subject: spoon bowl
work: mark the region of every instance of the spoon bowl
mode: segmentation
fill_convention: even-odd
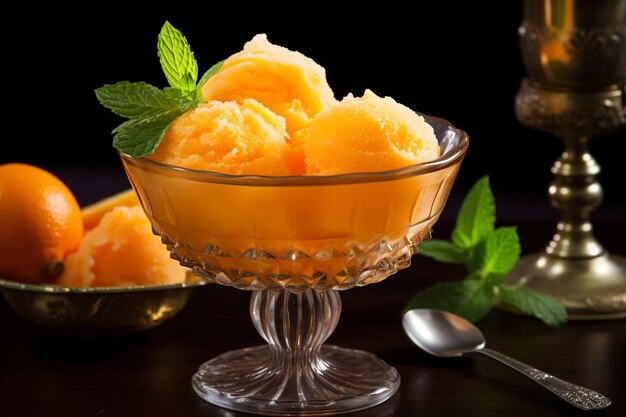
[[[587,388],[576,385],[553,376],[509,357],[496,351],[485,348],[486,341],[480,330],[467,320],[449,312],[431,309],[413,309],[408,311],[403,315],[402,324],[405,332],[416,345],[428,353],[440,357],[456,357],[473,353],[480,353],[497,360],[523,374],[569,403],[585,411],[604,409],[611,404],[610,399],[603,395]]]
[[[448,312],[428,309],[413,309],[404,314],[402,324],[405,332],[414,343],[429,354],[440,357],[457,357],[469,351],[481,349],[485,346],[485,339],[481,331],[471,323],[463,318]]]

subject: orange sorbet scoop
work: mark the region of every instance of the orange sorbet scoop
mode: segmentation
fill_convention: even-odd
[[[290,175],[289,162],[289,146],[286,140],[285,120],[271,111],[254,99],[244,99],[241,103],[212,101],[202,104],[181,116],[170,126],[156,152],[150,158],[157,161],[181,167],[237,175]]]
[[[134,207],[117,207],[105,215],[97,226],[85,234],[77,251],[67,257],[65,270],[58,281],[60,285],[72,287],[92,287],[169,284],[185,282],[186,272],[176,261],[172,260],[158,237],[153,235],[149,221],[140,207]]]
[[[307,174],[312,175],[334,175],[361,172],[376,172],[396,169],[436,159],[439,155],[439,146],[432,127],[419,115],[412,110],[389,97],[381,98],[368,89],[361,98],[354,98],[351,94],[337,104],[319,114],[313,121],[305,138],[304,152]]]
[[[219,71],[209,79],[203,87],[202,92],[206,100],[234,101],[241,102],[247,98],[253,98],[286,119],[287,131],[294,145],[298,145],[304,129],[308,127],[312,119],[321,111],[336,103],[333,92],[327,82],[324,68],[311,59],[298,52],[270,43],[265,34],[259,34],[245,44],[243,50],[227,58]],[[303,174],[302,150],[295,146],[292,162],[292,170],[294,174]]]

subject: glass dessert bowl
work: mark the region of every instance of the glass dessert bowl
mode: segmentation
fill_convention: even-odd
[[[400,377],[396,370],[370,353],[323,344],[337,326],[341,309],[339,291],[375,283],[408,266],[421,241],[426,238],[442,211],[468,145],[467,135],[444,120],[425,116],[427,122],[433,126],[442,154],[437,160],[391,171],[330,176],[295,176],[289,177],[237,176],[185,169],[121,154],[122,162],[156,233],[160,235],[175,259],[209,281],[241,289],[253,290],[250,305],[251,320],[268,345],[227,352],[203,364],[192,379],[193,388],[203,399],[224,408],[266,415],[326,415],[350,412],[377,405],[392,396],[399,387]]]

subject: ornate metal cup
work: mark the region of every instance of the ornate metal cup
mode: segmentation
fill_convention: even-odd
[[[624,70],[626,63],[626,31],[625,27],[626,3],[622,0],[525,0],[524,5],[524,20],[519,29],[519,33],[523,59],[531,81],[538,84],[544,89],[592,93],[617,89],[624,84]]]
[[[603,192],[597,178],[601,168],[588,152],[588,138],[623,127],[626,123],[624,84],[626,80],[626,0],[525,0],[523,21],[519,30],[522,53],[529,77],[523,81],[516,102],[517,119],[528,126],[551,133],[563,139],[566,149],[551,169],[555,177],[549,189],[550,202],[562,215],[556,234],[543,253],[525,257],[507,279],[510,283],[518,283],[531,289],[557,297],[566,306],[571,319],[596,319],[622,317],[626,316],[626,259],[610,256],[593,236],[589,213],[601,203]]]

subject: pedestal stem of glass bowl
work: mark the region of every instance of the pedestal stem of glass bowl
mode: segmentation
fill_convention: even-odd
[[[270,354],[270,359],[267,366],[284,375],[286,379],[294,379],[298,386],[302,386],[300,379],[306,378],[308,372],[325,369],[320,356],[320,349],[323,343],[332,333],[335,329],[341,313],[341,300],[337,291],[331,290],[320,292],[308,290],[300,293],[264,291],[255,291],[251,297],[250,312],[254,324],[258,332],[268,343]]]
[[[193,387],[200,396],[213,404],[240,411],[266,415],[325,415],[345,413],[371,407],[384,401],[395,393],[400,383],[400,377],[396,370],[370,353],[323,344],[336,328],[341,312],[341,302],[339,292],[335,290],[318,291],[310,289],[301,292],[260,290],[252,293],[250,311],[253,322],[260,335],[267,341],[267,345],[227,352],[203,364],[193,378]]]

